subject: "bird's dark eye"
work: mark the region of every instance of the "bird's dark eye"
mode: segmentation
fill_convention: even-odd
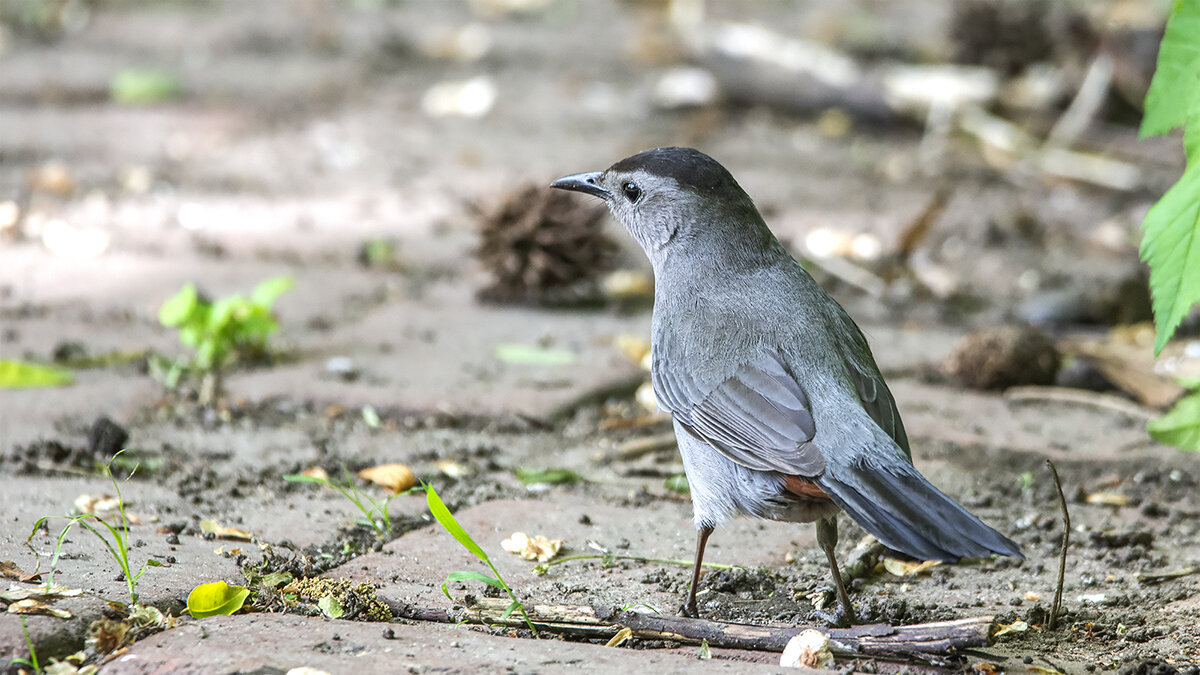
[[[623,191],[628,200],[632,203],[638,200],[642,193],[639,187],[634,182],[625,182],[622,186]]]

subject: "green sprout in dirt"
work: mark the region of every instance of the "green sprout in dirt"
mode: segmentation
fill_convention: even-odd
[[[115,454],[103,468],[104,473],[111,482],[116,493],[117,513],[116,524],[111,524],[99,516],[87,513],[60,517],[68,521],[57,537],[46,583],[47,587],[53,586],[54,573],[62,552],[63,545],[70,530],[77,525],[85,529],[97,537],[117,564],[127,585],[129,596],[129,604],[119,603],[131,614],[135,611],[139,597],[135,587],[148,567],[162,566],[157,560],[149,559],[136,572],[130,559],[129,523],[119,485],[111,471],[111,464],[124,450]],[[44,516],[37,521],[26,541],[27,545],[37,533],[53,516]]]
[[[194,351],[190,357],[178,359],[170,365],[165,377],[165,384],[173,389],[184,375],[202,376],[201,403],[211,402],[219,392],[221,370],[234,363],[261,360],[268,354],[267,338],[279,328],[271,309],[279,296],[294,287],[294,281],[289,275],[266,280],[256,287],[249,298],[237,293],[212,302],[199,294],[194,284],[188,283],[174,296],[166,301],[159,310],[159,323],[165,327],[177,329],[180,342]]]
[[[29,652],[29,658],[19,657],[13,657],[10,661],[10,666],[16,664],[22,665],[32,669],[35,674],[39,675],[44,672],[40,666],[35,647],[29,635],[25,617],[21,615],[20,619],[23,636]]]
[[[1160,46],[1155,73],[1146,96],[1140,132],[1142,136],[1165,135],[1182,126],[1187,167],[1181,177],[1146,214],[1143,221],[1144,236],[1139,254],[1150,268],[1150,285],[1156,330],[1155,355],[1160,353],[1182,321],[1200,301],[1200,57],[1200,2],[1177,0],[1172,4],[1171,14]],[[1168,414],[1149,423],[1148,430],[1157,440],[1188,450],[1200,451],[1200,386],[1193,386]]]
[[[389,513],[390,502],[397,497],[410,493],[412,489],[388,495],[382,499],[376,499],[358,487],[348,472],[344,470],[344,484],[336,482],[327,477],[298,474],[283,475],[284,481],[315,483],[334,489],[341,494],[361,511],[364,517],[359,522],[372,528],[378,541],[390,541],[392,532],[392,523]]]
[[[505,592],[511,601],[500,619],[505,620],[515,611],[519,611],[534,637],[538,637],[538,632],[527,613],[524,606],[516,597],[514,593],[502,578],[489,557],[461,526],[449,511],[432,486],[426,484],[422,484],[426,492],[427,504],[431,513],[440,525],[459,543],[471,553],[488,566],[494,577],[476,571],[458,571],[450,573],[442,587],[444,594],[452,601],[448,588],[448,583],[462,581],[479,581]]]

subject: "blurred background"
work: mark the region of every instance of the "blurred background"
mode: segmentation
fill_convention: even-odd
[[[0,534],[0,553],[26,565],[25,535],[40,516],[66,511],[86,480],[102,494],[99,467],[124,447],[142,468],[127,490],[141,514],[172,524],[169,536],[145,535],[153,552],[181,563],[146,575],[147,599],[185,596],[198,577],[238,579],[232,558],[214,556],[200,521],[232,523],[324,572],[403,533],[366,579],[441,607],[444,574],[476,563],[430,530],[423,499],[395,501],[395,528],[376,535],[331,491],[285,483],[282,475],[403,463],[439,489],[473,534],[492,550],[516,528],[564,539],[569,548],[686,559],[692,551],[690,512],[668,417],[657,412],[645,373],[653,282],[641,253],[594,199],[547,189],[549,182],[656,146],[691,145],[723,162],[753,198],[776,234],[863,327],[900,406],[920,470],[1022,545],[1031,559],[871,586],[860,615],[893,622],[954,618],[976,610],[1038,625],[1054,589],[1059,507],[1043,461],[1059,461],[1086,552],[1067,578],[1072,630],[1043,638],[1087,666],[1130,658],[1123,640],[1140,636],[1147,656],[1195,653],[1197,512],[1195,457],[1155,443],[1144,427],[1184,393],[1176,376],[1200,376],[1195,314],[1155,362],[1146,270],[1137,258],[1142,216],[1184,170],[1181,138],[1136,138],[1169,2],[1165,0],[188,0],[0,0],[0,376],[48,386],[0,392],[0,505],[16,524]],[[808,528],[740,521],[714,536],[713,559],[771,569],[711,583],[710,615],[750,623],[806,616],[827,575]],[[677,604],[687,569],[581,567],[533,578],[525,562],[498,551],[503,569],[544,598],[583,588],[579,602]],[[79,574],[96,588],[112,588],[112,575],[83,562]],[[401,566],[410,536],[433,555]],[[11,620],[0,647],[25,649]],[[728,543],[753,536],[754,552]],[[847,524],[844,550],[860,535]]]
[[[560,174],[601,169],[632,152],[663,145],[694,145],[725,163],[755,199],[774,230],[863,324],[947,326],[950,334],[1019,320],[1053,331],[1131,326],[1117,340],[1144,356],[1150,312],[1145,273],[1136,255],[1140,218],[1183,169],[1179,139],[1137,140],[1135,131],[1165,18],[1166,2],[997,0],[882,2],[705,2],[701,0],[574,1],[566,0],[203,2],[3,0],[0,19],[0,302],[12,323],[0,338],[4,353],[48,358],[82,340],[88,352],[173,347],[173,333],[156,329],[155,309],[187,281],[217,297],[277,275],[291,275],[299,288],[280,299],[285,340],[316,352],[393,349],[397,334],[418,345],[420,373],[406,381],[436,390],[397,403],[489,411],[506,406],[460,392],[467,383],[498,378],[490,344],[475,345],[481,359],[459,380],[439,371],[463,371],[450,355],[472,353],[437,341],[493,319],[532,330],[539,307],[599,309],[576,323],[574,338],[636,328],[651,288],[646,263],[608,218],[577,197],[549,194],[543,187]],[[287,392],[296,382],[263,374],[243,395]],[[1070,375],[1086,386],[1111,386],[1113,377],[1086,366]],[[565,338],[534,333],[489,337],[548,343]],[[449,312],[421,318],[391,302],[417,299],[422,312]],[[1132,391],[1133,398],[1158,405],[1174,396]]]

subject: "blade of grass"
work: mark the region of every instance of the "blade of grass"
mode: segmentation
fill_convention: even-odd
[[[488,556],[459,524],[454,518],[438,495],[435,489],[428,484],[424,484],[427,497],[427,504],[433,516],[452,537],[480,560],[491,565]]]

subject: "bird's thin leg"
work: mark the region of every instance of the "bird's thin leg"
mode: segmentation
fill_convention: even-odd
[[[688,595],[684,605],[681,610],[683,615],[689,617],[698,617],[696,605],[696,597],[701,568],[705,547],[708,539],[713,531],[713,527],[703,527],[698,530],[697,545],[693,573]]]
[[[842,579],[835,555],[835,549],[838,539],[837,521],[835,516],[817,521],[816,528],[817,540],[826,555],[838,596],[840,607],[834,623],[841,625],[853,625],[856,621],[853,609]]]

